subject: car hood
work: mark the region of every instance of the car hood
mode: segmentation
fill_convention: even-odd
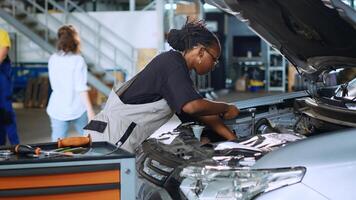
[[[305,140],[301,140],[290,144],[289,145],[271,152],[267,154],[257,161],[253,168],[257,169],[266,168],[277,168],[289,166],[303,166],[308,168],[320,168],[322,166],[328,166],[346,163],[356,163],[356,158],[354,154],[356,150],[356,140],[353,139],[356,135],[355,129],[350,129],[348,130],[340,131],[311,137]]]
[[[206,0],[206,2],[223,10],[224,11],[233,15],[244,22],[257,34],[263,38],[275,48],[281,52],[304,76],[311,78],[315,78],[324,71],[339,68],[356,66],[356,12],[351,8],[339,0],[291,0],[287,1],[283,0]]]

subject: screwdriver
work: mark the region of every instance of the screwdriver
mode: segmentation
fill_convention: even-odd
[[[72,156],[72,154],[71,152],[65,153],[57,152],[47,151],[43,151],[38,147],[34,148],[29,145],[28,145],[18,144],[20,145],[16,145],[14,149],[14,152],[18,154],[32,154],[37,155],[44,154],[46,156],[56,155],[67,156]]]
[[[18,154],[31,154],[40,155],[41,151],[40,147],[34,148],[29,145],[18,144],[20,145],[16,145],[14,149],[14,152]]]

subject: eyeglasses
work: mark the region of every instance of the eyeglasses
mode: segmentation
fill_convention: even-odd
[[[214,55],[206,48],[204,48],[207,53],[212,57],[214,64],[215,67],[219,62],[218,58],[219,59],[218,57],[214,57]]]

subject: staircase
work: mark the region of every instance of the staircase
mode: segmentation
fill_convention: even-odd
[[[132,45],[103,25],[70,0],[65,0],[61,5],[53,0],[46,0],[44,5],[37,4],[35,0],[0,0],[0,17],[2,18],[46,51],[51,54],[56,51],[55,45],[56,41],[56,33],[59,27],[65,24],[71,24],[78,28],[82,46],[82,53],[89,67],[88,82],[92,86],[105,95],[109,94],[111,89],[107,86],[107,82],[116,84],[116,78],[110,73],[106,72],[103,68],[110,69],[114,72],[120,70],[130,77],[135,75],[137,51]],[[56,10],[57,14],[48,14],[48,8]],[[68,7],[77,11],[74,13],[68,11]]]

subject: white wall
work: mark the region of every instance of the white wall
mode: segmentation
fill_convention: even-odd
[[[138,11],[134,12],[126,11],[119,12],[97,12],[89,13],[97,19],[100,19],[100,22],[108,27],[113,31],[123,38],[124,38],[129,42],[136,48],[157,48],[158,38],[159,35],[157,31],[158,30],[157,21],[157,15],[155,11]]]

